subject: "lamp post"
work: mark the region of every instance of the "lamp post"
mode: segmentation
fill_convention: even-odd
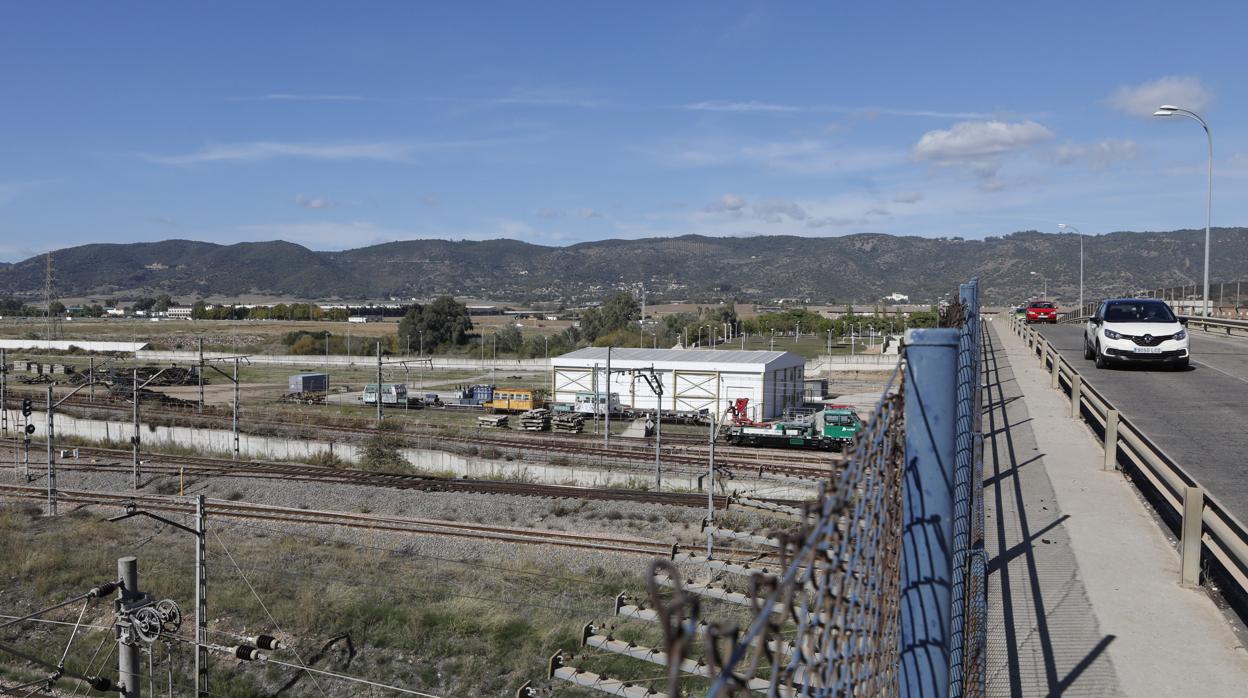
[[[1035,276],[1039,276],[1043,281],[1043,293],[1042,298],[1047,299],[1047,277],[1040,273],[1032,270],[1029,274]]]
[[[1209,316],[1209,273],[1210,251],[1211,209],[1213,162],[1213,148],[1211,132],[1208,125],[1201,116],[1194,112],[1186,109],[1170,105],[1162,105],[1153,116],[1166,117],[1180,115],[1197,121],[1203,128],[1207,136],[1209,153],[1206,216],[1206,227],[1204,247],[1204,265],[1202,307],[1202,314]]]
[[[1079,237],[1080,252],[1079,253],[1079,312],[1082,313],[1084,306],[1084,258],[1083,235],[1081,231],[1075,226],[1063,223],[1058,224],[1059,229],[1070,229],[1075,231]]]

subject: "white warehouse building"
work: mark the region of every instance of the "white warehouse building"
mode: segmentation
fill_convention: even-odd
[[[634,409],[651,410],[655,408],[656,396],[641,373],[653,369],[662,384],[662,409],[684,411],[707,409],[719,416],[738,398],[749,398],[750,416],[758,420],[781,416],[787,408],[800,407],[803,401],[805,360],[796,354],[779,351],[757,351],[611,348],[609,392],[618,394],[621,403],[632,405]],[[551,358],[553,400],[560,402],[574,402],[578,393],[596,392],[604,397],[608,392],[607,366],[608,348],[589,347]]]

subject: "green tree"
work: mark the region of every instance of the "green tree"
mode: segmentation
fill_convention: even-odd
[[[524,339],[519,329],[513,324],[508,324],[496,333],[497,350],[501,353],[518,353],[523,345]]]
[[[441,347],[453,345],[459,346],[467,343],[469,333],[473,328],[466,306],[449,296],[442,296],[426,306],[412,305],[399,324],[398,337],[399,346],[419,347],[423,337],[423,345],[426,352],[432,352]]]
[[[612,296],[599,308],[591,308],[582,313],[580,327],[582,333],[588,341],[593,342],[604,336],[626,328],[633,322],[640,319],[640,307],[638,301],[630,294],[621,292]]]
[[[66,306],[60,301],[52,301],[49,305],[48,311],[52,315],[63,315],[66,310]]]
[[[152,306],[152,310],[159,313],[166,312],[172,304],[173,302],[171,298],[168,294],[161,294],[154,302]]]

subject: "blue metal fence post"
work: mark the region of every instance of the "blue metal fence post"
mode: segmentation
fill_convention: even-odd
[[[901,698],[930,697],[943,698],[948,695],[950,650],[949,641],[956,404],[956,389],[959,331],[955,328],[908,330],[906,338],[905,398],[906,452],[903,498],[903,525],[900,614],[899,685]]]
[[[959,286],[959,299],[963,306],[963,324],[959,327],[956,386],[955,452],[953,478],[952,571],[950,622],[950,698],[961,698],[963,694],[967,612],[967,579],[972,541],[972,509],[976,498],[973,487],[975,451],[975,436],[980,430],[978,405],[979,387],[979,334],[977,298],[977,282],[973,281]]]

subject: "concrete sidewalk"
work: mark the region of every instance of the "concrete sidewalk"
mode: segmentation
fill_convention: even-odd
[[[989,560],[988,696],[1153,696],[1205,698],[1248,695],[1248,655],[1243,640],[1204,592],[1179,586],[1178,553],[1129,482],[1118,473],[1101,470],[1103,454],[1099,441],[1084,424],[1071,418],[1068,398],[1049,387],[1049,375],[1007,326],[989,323],[985,346],[984,447],[985,537]]]

